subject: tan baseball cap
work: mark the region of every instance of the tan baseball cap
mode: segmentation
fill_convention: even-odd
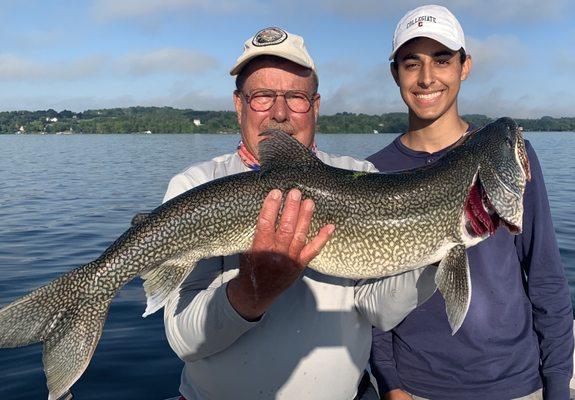
[[[315,71],[315,65],[306,48],[302,37],[288,32],[278,27],[270,27],[261,30],[252,37],[245,41],[243,54],[237,59],[236,63],[230,72],[230,75],[237,75],[246,64],[251,60],[256,57],[264,55],[271,55],[283,58]]]
[[[393,60],[398,49],[409,40],[418,37],[426,37],[435,40],[444,45],[451,50],[458,51],[461,47],[466,51],[464,32],[458,20],[447,8],[437,5],[425,5],[407,12],[397,25],[393,39],[393,49],[388,60]]]

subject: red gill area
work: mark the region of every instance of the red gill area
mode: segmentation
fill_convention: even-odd
[[[488,233],[488,234],[493,235],[499,225],[500,219],[498,215],[494,212],[489,213],[489,212],[486,208],[493,212],[493,209],[478,178],[472,186],[465,203],[465,215],[468,222],[467,226],[469,231],[472,235],[481,237]]]

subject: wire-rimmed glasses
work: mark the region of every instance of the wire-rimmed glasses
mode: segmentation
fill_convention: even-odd
[[[267,111],[272,108],[275,103],[278,96],[282,96],[284,97],[288,107],[292,112],[299,113],[307,113],[311,108],[316,98],[317,94],[310,96],[307,92],[295,90],[281,91],[277,91],[269,89],[259,89],[249,94],[241,92],[252,110],[262,112]]]

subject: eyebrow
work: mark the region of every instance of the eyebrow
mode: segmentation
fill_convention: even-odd
[[[450,57],[454,55],[455,53],[454,51],[446,50],[441,50],[432,54],[432,57],[435,58],[444,56],[448,56]],[[401,60],[402,62],[408,60],[419,60],[421,59],[419,55],[412,53],[407,53]]]
[[[411,53],[407,53],[401,60],[402,62],[408,60],[420,60],[420,57],[418,55]]]
[[[454,51],[448,50],[443,50],[433,53],[433,57],[449,56],[453,56],[455,53]]]

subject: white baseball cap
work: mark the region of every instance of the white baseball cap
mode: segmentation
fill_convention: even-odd
[[[252,37],[245,41],[243,54],[237,59],[236,63],[230,72],[230,75],[237,75],[244,66],[253,58],[264,55],[271,55],[283,58],[315,71],[315,65],[306,48],[302,37],[297,35],[292,34],[280,28],[274,27],[270,27],[261,30]]]
[[[393,50],[388,59],[393,60],[398,49],[408,41],[416,37],[426,37],[437,41],[449,48],[450,50],[457,51],[461,48],[465,49],[465,40],[464,33],[460,24],[456,17],[446,7],[435,5],[425,5],[407,12],[404,16],[398,23],[394,34],[392,46]]]

